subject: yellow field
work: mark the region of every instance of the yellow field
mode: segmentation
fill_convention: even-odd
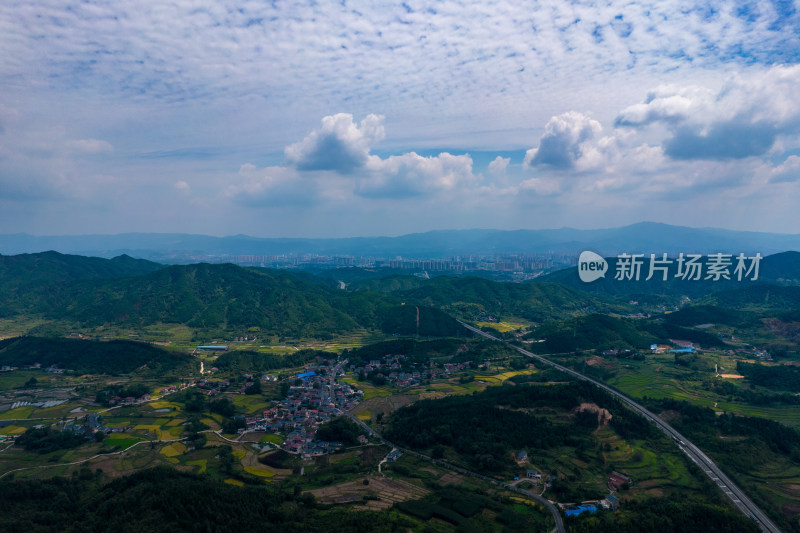
[[[17,435],[24,433],[28,428],[13,425],[9,425],[2,429],[0,429],[0,435],[6,435],[10,436]]]
[[[182,454],[186,452],[186,447],[183,443],[176,442],[163,447],[160,452],[167,457],[174,457]]]
[[[265,470],[252,466],[245,466],[244,469],[246,472],[256,476],[261,477],[266,479],[270,479],[275,476],[275,473],[270,471]]]
[[[238,480],[230,478],[224,480],[224,484],[225,483],[239,487],[245,486],[244,485],[244,483]]]
[[[33,406],[23,406],[0,414],[0,420],[21,419],[25,419],[29,417],[33,412],[36,408]]]
[[[245,456],[247,451],[238,449],[237,450],[233,450],[232,453],[233,456],[236,460],[241,461]]]
[[[371,418],[371,412],[368,410],[366,410],[361,412],[356,415],[359,420],[365,421],[369,421]]]
[[[177,410],[181,410],[181,406],[179,404],[167,401],[153,401],[148,404],[154,409],[160,409],[169,408]]]
[[[527,369],[529,370],[511,371],[495,375],[489,376],[476,375],[475,378],[477,380],[486,381],[492,383],[501,383],[515,376],[520,375],[527,375],[536,373],[537,371],[533,369]]]
[[[145,431],[155,433],[162,428],[161,427],[160,425],[137,425],[132,428],[135,430]]]
[[[199,468],[198,472],[196,473],[202,474],[206,472],[207,468],[207,460],[205,459],[200,459],[202,460],[187,461],[185,464],[189,466],[198,466]]]
[[[477,322],[476,326],[480,328],[484,327],[488,327],[494,329],[499,332],[503,333],[517,330],[522,329],[527,327],[527,325],[518,323],[506,322]]]

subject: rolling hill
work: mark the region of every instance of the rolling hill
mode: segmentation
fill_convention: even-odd
[[[160,375],[172,370],[188,368],[194,362],[191,356],[142,343],[122,340],[103,342],[75,339],[27,337],[8,338],[0,342],[0,364],[4,365],[22,367],[40,364],[43,368],[55,365],[60,368],[82,373],[126,374],[138,370],[145,373]]]
[[[441,309],[463,319],[473,320],[484,314],[502,317],[519,317],[535,322],[572,317],[576,314],[594,311],[619,311],[625,308],[604,295],[591,295],[558,283],[503,283],[475,277],[454,278],[442,276],[427,280],[414,277],[401,277],[395,276],[378,280],[366,280],[352,284],[356,291],[362,288],[391,294],[402,299]]]
[[[11,256],[0,256],[0,317],[12,315],[23,312],[34,312],[55,305],[68,296],[64,291],[79,281],[90,280],[104,280],[137,276],[163,269],[164,265],[123,255],[111,259],[66,255],[52,251]]]

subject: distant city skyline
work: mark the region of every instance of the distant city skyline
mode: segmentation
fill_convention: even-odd
[[[147,1],[130,4],[102,1],[72,5],[54,0],[10,0],[0,4],[0,234],[70,235],[146,232],[293,237],[395,236],[441,229],[611,228],[644,221],[735,230],[800,233],[800,98],[800,14],[791,3],[766,1],[686,7],[678,2],[605,3],[511,2],[299,3]]]

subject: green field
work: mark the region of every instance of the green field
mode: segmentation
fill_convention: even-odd
[[[235,406],[241,409],[246,414],[253,414],[261,412],[269,408],[272,402],[267,401],[260,395],[234,395],[232,400]]]
[[[646,361],[627,361],[618,368],[616,375],[605,381],[633,398],[670,399],[688,401],[696,405],[712,408],[720,412],[728,412],[771,419],[796,428],[800,428],[800,409],[793,405],[760,406],[730,400],[726,397],[702,388],[702,376],[713,377],[713,363],[711,371],[702,372],[694,371],[675,365],[671,357],[660,356]],[[725,368],[735,368],[735,363],[724,359]],[[707,356],[710,361],[719,361],[719,357]]]
[[[265,434],[260,438],[259,443],[269,443],[277,445],[281,445],[285,439],[279,435],[275,434]]]
[[[521,329],[528,328],[530,324],[511,321],[502,321],[500,322],[476,322],[475,325],[479,328],[489,327],[501,333],[504,333]]]
[[[138,436],[121,433],[113,433],[105,439],[103,443],[105,446],[118,447],[124,450],[135,444],[144,440]]]

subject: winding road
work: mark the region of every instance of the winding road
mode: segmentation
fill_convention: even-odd
[[[508,490],[518,493],[543,505],[549,510],[555,521],[555,526],[551,532],[566,533],[565,527],[561,513],[554,503],[540,495],[497,480],[479,473],[462,468],[457,466],[396,445],[385,439],[371,427],[351,413],[346,411],[338,412],[347,416],[361,427],[370,435],[379,439],[383,444],[392,448],[392,451],[399,450],[405,453],[430,462],[447,469],[466,475],[477,478]],[[385,462],[385,458],[381,463],[381,465]]]

